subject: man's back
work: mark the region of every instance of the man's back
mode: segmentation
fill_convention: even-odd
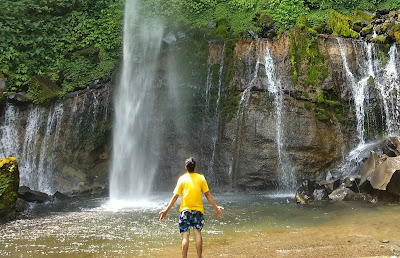
[[[181,202],[180,211],[181,212],[185,210],[196,210],[202,212],[204,215],[204,209],[202,199],[202,193],[208,192],[209,190],[207,183],[204,176],[194,172],[187,172],[181,176],[178,180],[178,182],[174,191],[174,194],[179,195],[182,193],[182,198]]]

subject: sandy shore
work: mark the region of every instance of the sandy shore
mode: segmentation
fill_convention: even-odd
[[[223,235],[217,241],[211,242],[207,240],[205,233],[203,238],[204,248],[204,257],[391,257],[395,257],[400,254],[400,214],[381,215],[377,215],[366,217],[351,217],[343,216],[342,223],[337,223],[337,218],[334,223],[328,223],[328,225],[295,229],[287,229],[270,232],[255,232],[237,233],[230,235]],[[180,257],[179,243],[178,246],[168,247],[164,252],[153,255],[159,257]],[[194,242],[191,240],[189,251],[189,257],[196,257]]]

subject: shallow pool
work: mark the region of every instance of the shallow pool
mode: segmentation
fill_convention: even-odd
[[[45,255],[51,257],[118,257],[156,256],[165,257],[179,255],[180,236],[177,224],[179,201],[169,213],[162,223],[158,222],[158,213],[169,201],[172,193],[158,193],[146,201],[133,202],[126,207],[125,203],[111,203],[107,198],[83,199],[52,204],[43,204],[32,206],[31,219],[13,221],[0,226],[0,256],[23,257],[35,257]],[[387,244],[386,253],[391,254],[388,250],[400,244],[396,242],[400,231],[399,221],[400,217],[400,205],[388,205],[363,202],[322,203],[308,206],[297,205],[290,197],[275,196],[264,193],[250,194],[246,193],[221,193],[213,195],[217,203],[225,207],[223,219],[219,219],[209,204],[204,199],[206,222],[203,232],[205,256],[238,256],[247,257],[246,252],[240,245],[251,238],[251,243],[260,242],[249,251],[253,257],[261,257],[271,251],[278,256],[284,256],[289,243],[278,244],[279,240],[291,234],[296,234],[300,237],[311,229],[325,235],[324,230],[340,229],[333,235],[326,235],[327,243],[335,236],[343,237],[340,232],[352,229],[359,223],[361,234],[371,235],[373,233],[361,233],[367,229],[377,235],[377,247]],[[290,238],[286,240],[295,242],[298,238]],[[315,233],[310,233],[309,241]],[[304,241],[306,247],[312,245]],[[277,243],[267,242],[276,239]],[[390,224],[384,226],[385,221]],[[288,255],[294,255],[289,251]]]

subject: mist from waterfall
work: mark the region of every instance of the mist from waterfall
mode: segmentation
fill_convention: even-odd
[[[125,4],[123,51],[123,65],[121,78],[115,99],[115,118],[113,132],[113,141],[112,160],[110,180],[110,200],[129,200],[146,198],[151,189],[154,175],[158,167],[160,138],[154,119],[154,95],[152,91],[155,83],[157,66],[162,41],[163,29],[159,24],[147,22],[142,24],[143,20],[139,12],[139,1],[133,0],[127,0]]]

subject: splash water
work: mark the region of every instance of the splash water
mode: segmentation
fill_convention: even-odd
[[[123,53],[123,68],[118,90],[115,101],[115,121],[113,131],[113,140],[112,161],[110,181],[110,200],[131,200],[137,198],[145,198],[150,192],[155,172],[158,167],[160,138],[153,120],[154,108],[154,95],[151,91],[154,87],[158,59],[162,42],[163,28],[157,23],[150,23],[140,24],[142,20],[138,6],[139,2],[135,0],[127,0],[125,6]]]

